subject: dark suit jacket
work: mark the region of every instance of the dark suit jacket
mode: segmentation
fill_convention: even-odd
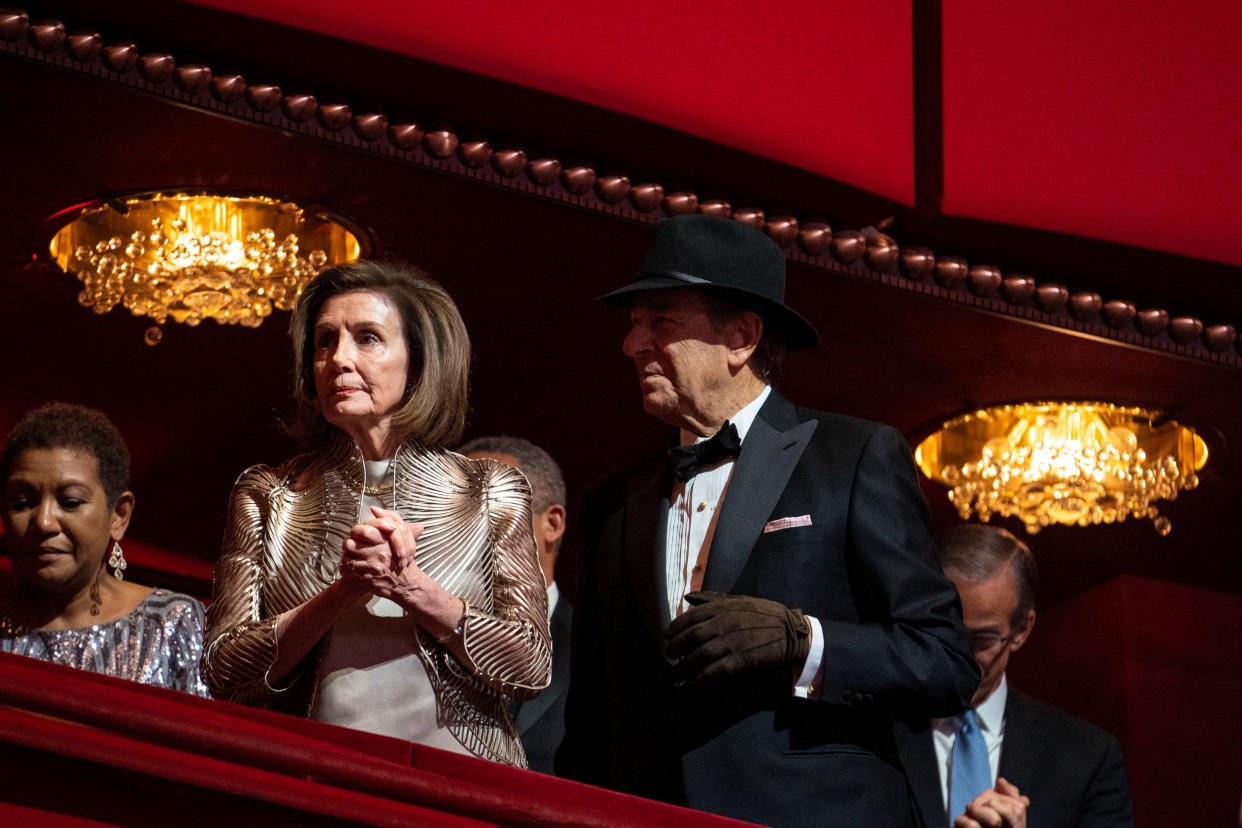
[[[890,715],[919,709],[925,715],[950,715],[966,707],[979,676],[961,621],[956,591],[939,569],[929,530],[929,515],[904,438],[886,426],[796,407],[773,391],[747,434],[723,503],[707,565],[703,589],[769,598],[816,616],[824,627],[823,682],[819,700],[794,699],[789,668],[738,676],[708,690],[678,686],[663,653],[663,631],[668,623],[664,537],[672,480],[663,454],[608,479],[584,500],[580,524],[583,529],[565,743],[556,760],[560,775],[721,814],[777,825],[909,825],[913,815],[892,736]],[[769,520],[807,515],[811,525],[764,533]]]
[[[570,675],[570,645],[573,608],[564,595],[560,595],[550,620],[550,629],[553,647],[551,683],[534,698],[521,704],[515,718],[515,725],[526,753],[530,769],[549,774],[554,774],[554,755],[564,736],[564,710]]]
[[[1026,818],[1028,828],[1110,828],[1133,825],[1131,798],[1119,743],[1110,733],[1011,689],[1006,702],[1004,732],[998,773],[1031,799]],[[911,725],[903,723],[897,726],[898,741],[904,764],[922,817],[928,828],[942,828],[947,822],[929,721]]]

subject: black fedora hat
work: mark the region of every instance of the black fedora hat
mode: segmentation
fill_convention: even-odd
[[[779,246],[762,232],[735,220],[700,214],[691,214],[669,218],[658,225],[655,237],[635,281],[598,298],[611,304],[628,304],[634,293],[664,289],[694,287],[722,295],[760,314],[767,324],[781,331],[789,350],[817,345],[819,335],[809,321],[784,304],[785,274],[785,257]]]

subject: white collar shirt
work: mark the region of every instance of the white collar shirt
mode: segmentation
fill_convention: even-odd
[[[666,536],[666,563],[667,567],[666,598],[670,617],[676,617],[690,607],[683,596],[692,590],[691,583],[701,583],[706,560],[714,535],[719,512],[735,463],[733,459],[728,458],[718,464],[700,472],[684,483],[675,482],[669,506]],[[728,420],[736,429],[743,444],[758,412],[771,393],[771,386],[765,386],[761,393]],[[707,440],[683,429],[681,433],[681,445],[690,445]]]
[[[547,594],[547,614],[550,621],[555,610],[559,597],[559,587],[554,579],[551,584],[547,586],[546,590]]]

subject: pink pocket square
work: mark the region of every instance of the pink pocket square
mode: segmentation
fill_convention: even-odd
[[[786,517],[770,521],[766,523],[763,529],[763,533],[765,534],[791,528],[812,525],[811,515],[807,515]]]

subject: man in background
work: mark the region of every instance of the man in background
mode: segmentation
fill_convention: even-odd
[[[565,697],[569,679],[569,652],[573,607],[560,596],[554,577],[555,566],[566,525],[566,490],[561,470],[549,454],[541,448],[522,438],[500,435],[476,438],[461,446],[459,452],[474,459],[491,458],[516,468],[526,476],[532,488],[532,524],[548,595],[549,624],[553,643],[552,683],[535,698],[520,705],[514,718],[531,770],[553,774],[553,757],[563,738]]]
[[[959,716],[896,726],[903,762],[925,824],[931,828],[948,825],[1018,828],[1029,824],[1038,828],[1132,826],[1131,798],[1118,741],[1107,732],[1009,688],[1004,674],[1010,657],[1022,647],[1034,627],[1037,566],[1030,549],[1005,529],[965,523],[945,531],[938,539],[942,568],[959,589],[965,622],[982,676],[969,710]]]

